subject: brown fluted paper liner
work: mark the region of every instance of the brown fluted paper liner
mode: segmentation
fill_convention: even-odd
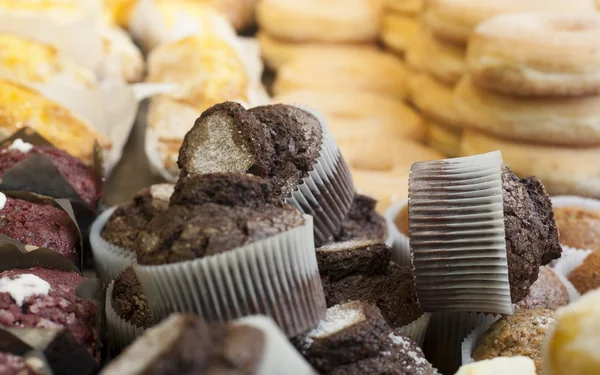
[[[349,211],[354,197],[354,187],[350,171],[329,129],[326,121],[322,115],[313,109],[302,105],[295,106],[310,113],[317,118],[323,129],[320,154],[308,175],[297,187],[286,201],[304,213],[313,216],[314,220],[315,242],[317,246],[328,242],[330,238],[338,232],[341,227],[342,223]]]
[[[106,321],[108,330],[109,338],[113,348],[119,351],[123,349],[131,343],[139,336],[143,333],[144,329],[143,327],[139,327],[130,323],[119,316],[112,306],[112,293],[114,285],[114,281],[109,284],[106,293],[106,301],[105,305],[106,317]]]
[[[264,334],[265,342],[261,360],[255,373],[263,375],[279,375],[283,374],[290,375],[317,375],[318,373],[314,370],[291,344],[283,333],[272,320],[264,316],[249,316],[238,320],[235,324],[253,327],[259,330]]]
[[[513,310],[511,301],[505,238],[501,171],[502,159],[499,151],[476,156],[427,162],[414,163],[411,169],[409,192],[409,231],[417,291],[422,308],[429,312],[469,311],[511,314]]]
[[[385,243],[392,248],[392,261],[402,266],[411,266],[411,255],[409,238],[400,231],[395,222],[397,217],[400,213],[408,204],[408,200],[399,202],[389,207],[385,213],[385,217],[388,230],[388,237]]]
[[[257,242],[213,256],[178,263],[155,266],[134,264],[134,269],[147,297],[154,316],[157,321],[165,317],[172,312],[193,312],[210,322],[227,321],[254,314],[262,314],[272,317],[287,335],[291,337],[314,327],[325,316],[326,305],[318,269],[313,238],[312,217],[305,215],[305,225]]]
[[[489,322],[490,326],[498,317],[497,315],[477,313],[455,312],[450,313],[433,313],[426,334],[424,350],[426,356],[433,365],[443,374],[453,374],[457,371],[461,364],[461,357],[462,343],[467,335],[475,328]]]
[[[105,211],[96,219],[91,228],[89,237],[97,271],[102,280],[108,283],[113,280],[126,268],[132,265],[136,258],[136,254],[133,250],[125,249],[110,243],[101,236],[102,230],[109,219],[116,209],[116,206]]]

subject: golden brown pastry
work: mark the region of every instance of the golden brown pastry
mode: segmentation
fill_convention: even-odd
[[[422,27],[416,42],[421,44],[421,52],[425,58],[423,58],[421,64],[422,70],[429,73],[439,80],[449,85],[455,85],[466,72],[466,63],[465,61],[466,49],[461,46],[445,42],[436,38],[434,34],[426,27]]]
[[[554,209],[556,222],[559,229],[561,243],[570,247],[581,249],[593,249],[600,248],[600,211],[573,206],[568,206],[564,207],[557,207]]]
[[[392,12],[384,15],[382,21],[382,25],[380,38],[386,47],[399,54],[403,54],[411,43],[417,36],[419,31],[419,20],[416,16]]]
[[[573,285],[579,293],[583,294],[596,289],[600,288],[600,249],[594,251],[585,258],[582,264],[569,273],[568,279]]]

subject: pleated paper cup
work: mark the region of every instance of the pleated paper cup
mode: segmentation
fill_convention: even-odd
[[[312,217],[305,215],[305,224],[280,234],[220,254],[183,262],[158,266],[134,264],[134,269],[147,297],[156,322],[173,312],[193,312],[210,322],[228,321],[250,315],[261,314],[269,316],[291,337],[314,327],[325,317],[326,305],[318,269],[313,238]]]
[[[592,253],[592,250],[575,249],[563,246],[562,256],[556,262],[553,267],[553,269],[559,278],[563,283],[567,289],[569,296],[569,301],[574,302],[582,296],[568,279],[569,274],[583,263],[587,256]]]
[[[286,202],[292,205],[305,214],[313,216],[314,220],[314,228],[315,244],[319,246],[328,242],[339,230],[352,205],[354,194],[354,186],[350,171],[337,145],[324,117],[317,110],[301,105],[295,106],[310,113],[317,118],[323,129],[320,154],[308,175],[294,190],[291,196],[286,198]]]
[[[105,309],[107,326],[110,340],[113,348],[119,351],[125,348],[143,333],[144,329],[129,322],[119,316],[112,306],[112,294],[114,286],[114,280],[109,285],[106,292],[106,296]]]
[[[471,157],[414,163],[411,169],[409,188],[409,232],[417,292],[423,310],[429,312],[484,312],[510,314],[514,311],[511,300],[505,237],[501,171],[502,167],[502,155],[498,151]]]
[[[112,244],[105,240],[101,235],[103,228],[117,207],[113,207],[103,212],[93,223],[90,230],[90,242],[96,266],[96,269],[99,274],[101,279],[107,283],[117,278],[124,269],[132,265],[136,258],[135,252]]]
[[[461,348],[461,361],[462,365],[470,364],[474,362],[473,354],[487,331],[495,321],[499,319],[499,316],[498,318],[486,320],[479,325],[466,337],[462,343]]]
[[[423,315],[413,322],[396,330],[399,331],[398,332],[410,338],[416,342],[421,347],[423,347],[428,326],[430,321],[431,315],[430,313],[424,313]]]
[[[587,209],[596,210],[600,210],[600,200],[593,199],[576,196],[552,196],[551,199],[553,207],[560,207],[573,206]]]
[[[248,316],[238,320],[234,324],[256,328],[263,333],[265,340],[262,357],[255,373],[263,375],[279,375],[283,374],[290,375],[317,375],[317,373],[291,344],[283,332],[277,326],[274,321],[264,316]]]
[[[411,266],[411,255],[409,239],[405,234],[400,231],[396,224],[396,218],[408,204],[408,199],[393,205],[388,208],[385,213],[385,218],[388,230],[388,237],[385,243],[392,248],[392,260],[399,265],[404,266]]]
[[[475,328],[486,324],[490,325],[500,317],[498,315],[468,312],[455,312],[451,313],[433,313],[427,330],[424,351],[427,357],[434,366],[443,374],[454,374],[462,364],[462,344],[464,340]]]

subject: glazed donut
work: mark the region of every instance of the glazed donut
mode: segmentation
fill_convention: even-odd
[[[360,130],[361,125],[367,126],[366,130],[375,134],[385,131],[400,137],[423,140],[425,136],[425,128],[421,117],[401,101],[391,97],[364,92],[348,91],[333,88],[319,91],[304,90],[294,91],[273,98],[274,103],[303,104],[313,107],[321,112],[327,117],[342,120],[337,127],[338,135],[341,126],[345,123],[350,130]]]
[[[384,9],[394,12],[401,13],[409,15],[418,15],[423,9],[425,4],[425,0],[384,0]]]
[[[467,75],[458,85],[454,92],[454,103],[459,119],[464,125],[475,129],[479,129],[504,138],[548,144],[580,146],[600,144],[600,96],[589,96],[573,98],[526,98],[505,96],[485,89],[476,87]]]
[[[257,20],[260,26],[264,31],[277,38],[292,41],[339,42],[371,42],[376,40],[380,25],[381,1],[365,0],[261,0],[257,6]]]
[[[447,126],[431,121],[427,121],[427,133],[426,144],[436,150],[450,157],[455,157],[459,155],[460,151],[460,145],[462,133],[462,129]]]
[[[443,155],[432,149],[410,140],[381,136],[372,138],[356,137],[350,137],[338,140],[338,144],[342,153],[350,168],[356,188],[376,198],[379,202],[377,207],[378,211],[382,212],[393,203],[407,198],[408,190],[408,178],[410,167],[413,162],[426,160],[441,159]]]
[[[419,23],[418,18],[410,15],[406,15],[398,13],[387,13],[382,20],[381,39],[384,45],[393,51],[401,54],[405,52],[408,46],[417,35],[419,28]]]
[[[487,19],[500,14],[517,12],[536,11],[579,12],[597,12],[593,0],[472,0],[429,0],[423,16],[424,23],[433,30],[436,37],[452,43],[466,45],[470,34],[476,26]]]
[[[425,116],[434,120],[434,122],[439,122],[456,127],[460,127],[462,125],[459,120],[454,107],[453,88],[424,73],[414,73],[408,81],[408,90],[411,101]]]
[[[267,66],[275,70],[279,69],[282,65],[300,57],[306,54],[311,54],[315,55],[322,54],[329,54],[354,55],[359,56],[367,51],[374,51],[378,48],[371,44],[336,44],[307,42],[301,43],[294,43],[274,38],[265,32],[259,31],[257,34],[257,38],[260,44],[262,56]]]
[[[542,13],[519,13],[494,17],[477,26],[469,41],[467,59],[468,69],[474,83],[490,90],[511,95],[526,96],[574,96],[596,94],[600,93],[600,50],[597,45],[600,40],[600,15],[596,13],[580,14]]]
[[[579,195],[600,198],[600,164],[594,161],[600,160],[600,148],[572,148],[525,143],[520,143],[503,140],[472,131],[466,130],[463,134],[461,145],[461,154],[465,156],[472,155],[498,150],[502,152],[503,161],[519,176],[526,176],[535,175],[542,180],[549,194],[554,195]]]
[[[399,98],[406,98],[406,72],[402,61],[394,56],[377,50],[357,52],[356,50],[337,50],[333,51],[322,51],[318,53],[306,53],[301,57],[283,65],[278,72],[273,88],[274,94],[279,94],[300,89],[334,88],[340,90],[348,89],[374,92],[388,95]]]
[[[466,72],[466,65],[465,61],[466,49],[460,46],[442,41],[436,39],[432,32],[426,28],[422,28],[418,38],[421,45],[421,52],[424,57],[421,62],[423,71],[427,72],[442,81],[450,85],[455,85]]]

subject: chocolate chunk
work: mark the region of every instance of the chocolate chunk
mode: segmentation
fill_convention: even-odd
[[[391,259],[391,249],[382,242],[364,241],[351,241],[336,243],[324,246],[317,249],[317,260],[321,275],[328,276],[329,281],[336,281],[352,274],[359,274],[368,276],[385,274]]]
[[[503,166],[502,177],[505,228],[507,257],[509,270],[509,280],[511,287],[511,298],[513,303],[520,302],[529,292],[530,286],[537,280],[539,267],[547,264],[551,261],[560,257],[562,250],[559,243],[558,230],[554,218],[551,202],[540,180],[534,177],[518,179],[507,166]]]
[[[134,325],[140,327],[149,328],[153,323],[153,319],[148,302],[141,285],[132,267],[127,267],[115,280],[112,292],[112,306],[115,311],[121,318]]]
[[[375,211],[377,201],[368,196],[360,194],[355,194],[353,202],[349,212],[342,224],[340,231],[334,237],[334,242],[340,242],[352,240],[365,239],[385,241],[387,236],[387,226],[384,218]]]
[[[313,367],[323,373],[327,373],[337,366],[353,363],[363,359],[375,356],[387,348],[385,337],[391,330],[383,318],[378,308],[360,301],[353,301],[334,306],[328,309],[325,320],[321,321],[318,327],[299,337],[294,340],[297,347]]]

